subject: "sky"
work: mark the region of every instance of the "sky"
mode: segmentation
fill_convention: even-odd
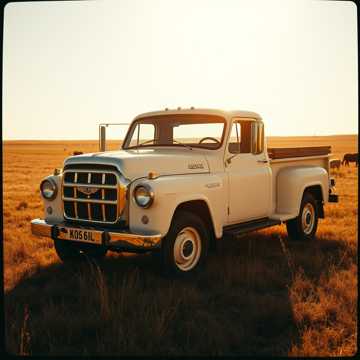
[[[96,0],[92,1],[35,2],[12,3],[6,4],[4,16],[3,61],[3,139],[97,139],[99,122],[130,122],[137,114],[166,108],[188,107],[255,111],[263,117],[266,136],[358,134],[357,36],[356,7],[354,3],[345,1],[271,0]],[[114,127],[111,138],[123,138],[126,127]]]

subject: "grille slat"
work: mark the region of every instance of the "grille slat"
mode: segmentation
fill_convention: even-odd
[[[87,187],[90,185],[86,183],[74,183],[64,182],[63,186],[68,187],[79,187],[84,186],[82,187]],[[117,189],[117,186],[115,185],[109,185],[101,184],[101,188],[108,189]],[[91,183],[91,185],[98,185],[98,183]]]
[[[125,204],[119,204],[117,199],[121,198],[119,192],[124,190],[120,185],[118,177],[114,171],[107,170],[95,170],[82,168],[80,169],[68,169],[64,171],[62,191],[62,199],[64,203],[64,214],[67,219],[83,221],[90,221],[106,223],[114,223],[120,218],[120,209],[123,209]]]
[[[102,199],[104,199],[104,195],[105,189],[104,191],[104,186],[106,186],[105,184],[105,180],[106,176],[104,172],[102,175],[102,181],[101,179],[102,184],[102,188],[101,193]],[[103,221],[106,221],[105,206],[103,203],[101,206],[101,210]]]
[[[74,207],[75,217],[78,218],[78,203],[76,202],[74,202]],[[78,181],[78,173],[75,173],[74,176],[74,182],[77,183]],[[74,188],[74,198],[77,198],[77,188]]]
[[[66,201],[71,201],[81,203],[97,203],[101,204],[102,203],[112,205],[117,205],[117,201],[109,200],[102,200],[95,199],[79,198],[73,198],[63,197],[63,200]]]

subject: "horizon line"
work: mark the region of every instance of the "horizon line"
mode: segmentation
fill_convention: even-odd
[[[293,137],[291,138],[300,137],[321,137],[342,136],[358,136],[358,133],[350,133],[346,134],[339,134],[317,135],[269,135],[265,136],[265,138],[272,137],[279,137],[286,138]],[[80,139],[76,138],[70,139],[46,139],[42,138],[34,139],[24,139],[18,138],[16,139],[2,139],[3,143],[5,141],[99,141],[99,139]],[[116,139],[108,138],[105,140],[110,141],[121,141],[125,139]]]

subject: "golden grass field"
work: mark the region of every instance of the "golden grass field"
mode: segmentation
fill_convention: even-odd
[[[175,280],[163,277],[155,258],[149,255],[110,254],[99,264],[83,264],[71,267],[63,265],[56,256],[51,239],[33,237],[30,231],[30,219],[44,216],[38,187],[41,179],[52,172],[55,167],[61,167],[64,159],[77,149],[86,152],[97,150],[97,141],[4,141],[3,146],[3,225],[6,348],[8,352],[14,354],[49,355],[260,355],[287,356],[325,356],[354,355],[357,350],[357,260],[358,170],[353,164],[331,172],[336,179],[340,203],[325,205],[325,219],[320,220],[316,241],[307,244],[288,241],[284,225],[255,232],[237,239],[222,239],[216,252],[210,254],[205,269],[190,280]],[[343,136],[283,138],[269,138],[269,146],[291,146],[332,145],[333,157],[340,157],[347,152],[357,152],[357,135]]]

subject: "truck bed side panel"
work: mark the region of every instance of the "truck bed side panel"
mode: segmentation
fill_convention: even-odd
[[[278,172],[277,179],[277,202],[276,213],[285,213],[290,214],[294,217],[298,216],[300,209],[301,199],[306,188],[317,185],[321,187],[323,199],[327,199],[328,189],[328,175],[325,169],[319,166],[301,166],[297,167],[291,167],[283,168]]]
[[[314,173],[318,178],[317,182],[323,184],[322,190],[323,192],[324,202],[328,202],[328,185],[329,157],[326,155],[322,156],[317,156],[287,159],[271,160],[270,165],[272,169],[273,178],[272,187],[273,194],[272,213],[279,213],[286,209],[298,209],[300,205],[300,201],[299,200],[297,206],[291,205],[285,206],[286,201],[283,197],[292,198],[294,193],[301,198],[302,194],[296,194],[294,189],[291,190],[284,188],[286,180],[285,181],[286,175],[290,177],[290,173],[283,173],[281,183],[283,185],[278,185],[279,177],[280,172],[286,169],[309,168],[309,171],[304,180],[301,177],[303,173],[294,172],[293,176],[299,176],[298,181],[303,181],[307,178],[307,183],[315,182],[315,178],[310,181],[310,173],[314,172]],[[315,171],[316,167],[325,170],[323,171]],[[279,203],[280,199],[282,199],[281,206]],[[295,180],[289,179],[292,183]]]

